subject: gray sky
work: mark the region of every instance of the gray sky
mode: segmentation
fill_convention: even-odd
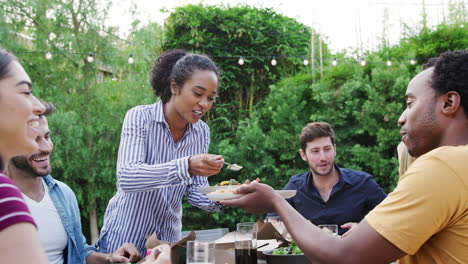
[[[419,23],[421,19],[423,0],[204,0],[203,3],[209,5],[223,3],[233,6],[239,3],[259,7],[265,7],[272,8],[279,13],[294,18],[307,25],[313,25],[327,38],[333,53],[344,49],[361,47],[365,50],[375,48],[381,41],[384,30],[384,13],[388,14],[387,37],[392,44],[398,42],[402,33],[402,22],[411,26]],[[110,10],[108,24],[120,26],[122,37],[127,33],[131,22],[136,18],[146,23],[150,21],[162,23],[167,16],[159,12],[160,7],[171,10],[175,7],[187,4],[196,4],[201,0],[178,0],[174,1],[148,0],[115,0]],[[440,23],[447,14],[449,0],[425,0],[429,24],[434,25]],[[130,11],[132,6],[135,8],[136,12],[133,18]],[[456,2],[461,0],[450,0]]]

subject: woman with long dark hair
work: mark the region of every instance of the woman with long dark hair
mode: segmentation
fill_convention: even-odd
[[[32,86],[30,78],[13,55],[0,48],[0,254],[2,263],[47,263],[47,258],[41,246],[38,233],[33,219],[27,207],[17,186],[3,174],[4,167],[13,156],[34,152],[38,150],[38,145],[35,140],[38,134],[39,116],[45,109],[44,105],[32,94]]]

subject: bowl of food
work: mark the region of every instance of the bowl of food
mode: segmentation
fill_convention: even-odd
[[[288,247],[279,248],[268,251],[263,252],[266,258],[267,264],[308,264],[312,263],[308,259],[302,252],[295,242],[293,240],[290,246]]]

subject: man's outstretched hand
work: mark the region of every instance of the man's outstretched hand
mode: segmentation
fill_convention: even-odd
[[[219,201],[222,204],[228,206],[237,207],[245,210],[250,213],[255,214],[263,214],[275,211],[275,202],[278,198],[283,199],[280,195],[276,193],[274,189],[268,185],[255,182],[242,186],[233,193],[240,194],[246,194],[239,198]]]

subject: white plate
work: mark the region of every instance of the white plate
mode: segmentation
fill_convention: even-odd
[[[242,185],[225,185],[223,186],[211,186],[199,187],[198,190],[201,193],[207,194],[213,192],[217,190],[224,189],[229,188],[227,187],[233,188],[237,188],[241,186]]]
[[[207,194],[206,194],[208,198],[209,199],[213,201],[217,201],[231,199],[238,198],[243,196],[243,194],[224,193],[209,193]]]
[[[230,192],[222,193],[215,193],[213,192],[220,189],[224,189],[228,186],[212,186],[210,187],[206,186],[208,187],[200,187],[199,190],[201,193],[205,193],[210,200],[215,201],[238,198],[243,196],[245,194],[235,194]],[[296,195],[297,190],[277,190],[276,192],[280,194],[284,199],[290,198]],[[238,186],[229,186],[232,187],[240,187]]]

